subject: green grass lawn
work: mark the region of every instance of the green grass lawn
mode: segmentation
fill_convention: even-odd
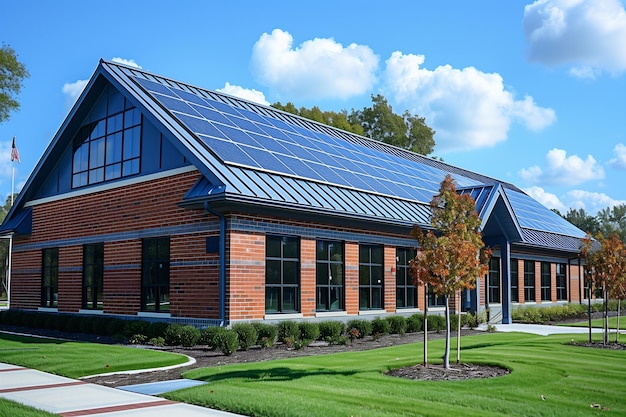
[[[199,369],[186,372],[185,377],[207,381],[207,385],[166,394],[167,398],[235,412],[251,416],[279,417],[318,416],[377,416],[567,416],[626,415],[626,351],[604,350],[566,345],[574,337],[584,342],[584,336],[540,336],[511,333],[498,333],[463,338],[462,360],[466,362],[502,365],[510,369],[512,374],[496,378],[461,381],[413,381],[384,375],[385,370],[421,363],[422,344],[411,344],[373,350]],[[429,342],[430,362],[436,361],[443,352],[443,340]],[[610,412],[592,408],[591,403],[610,408]]]
[[[122,346],[62,341],[0,334],[0,362],[10,363],[72,378],[110,372],[150,368],[174,365],[186,362],[187,358],[182,355]]]
[[[0,399],[0,417],[54,417],[59,415],[53,414],[48,412],[25,406],[21,404],[1,398]]]
[[[597,328],[604,328],[604,319],[600,319],[593,319],[591,323],[592,323],[592,327]],[[566,326],[584,327],[588,327],[589,324],[588,320],[578,322],[569,324],[563,324]],[[609,317],[609,329],[615,329],[617,325],[617,317]],[[626,317],[621,315],[620,320],[620,330],[626,330]]]

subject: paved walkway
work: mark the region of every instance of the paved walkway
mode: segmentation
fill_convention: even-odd
[[[0,363],[0,397],[24,404],[36,408],[57,414],[63,417],[95,416],[100,417],[170,417],[174,416],[195,417],[234,417],[238,415],[201,407],[179,403],[164,399],[134,392],[102,386],[13,365]]]
[[[518,332],[535,334],[539,335],[564,334],[588,334],[589,330],[588,327],[560,326],[556,325],[544,325],[526,324],[514,323],[512,324],[496,324],[495,327],[498,332]],[[602,333],[602,328],[592,328],[592,333]],[[487,325],[485,323],[477,328],[480,330],[486,330]]]

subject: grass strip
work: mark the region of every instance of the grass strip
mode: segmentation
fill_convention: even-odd
[[[206,381],[210,384],[165,394],[166,398],[248,415],[272,417],[325,416],[448,416],[452,415],[475,416],[585,416],[598,415],[598,409],[591,407],[596,404],[611,410],[611,415],[626,415],[626,403],[623,398],[626,387],[626,351],[602,350],[568,345],[572,337],[585,341],[580,335],[539,336],[515,333],[498,333],[463,338],[462,360],[466,362],[501,365],[512,370],[511,374],[497,378],[456,381],[413,381],[384,375],[385,371],[421,362],[422,344],[409,344],[374,350],[205,368],[186,372],[185,377]],[[441,361],[443,340],[429,342],[430,362]]]
[[[109,345],[27,337],[0,333],[0,362],[8,363],[73,378],[104,373],[153,368],[180,364],[188,361],[185,356],[176,354],[116,345]]]
[[[598,319],[592,319],[591,323],[593,328],[604,328],[604,321],[603,317]],[[567,324],[562,324],[562,326],[584,327],[588,327],[589,323],[588,320]],[[609,317],[609,330],[615,330],[617,323],[617,317]],[[620,330],[626,330],[626,316],[620,316]]]
[[[6,399],[0,398],[0,417],[58,417],[58,415],[54,414],[41,410],[23,405]]]

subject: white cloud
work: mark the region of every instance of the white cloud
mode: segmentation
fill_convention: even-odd
[[[247,89],[240,86],[234,85],[229,84],[231,83],[226,82],[224,87],[216,90],[216,91],[220,92],[244,99],[250,101],[264,105],[269,105],[270,103],[266,100],[263,92],[253,89]]]
[[[134,59],[126,59],[118,57],[116,57],[112,58],[113,63],[114,62],[129,66],[140,69],[142,69],[142,67],[136,63]]]
[[[317,38],[306,41],[297,47],[293,48],[293,37],[287,32],[275,28],[271,34],[264,33],[254,45],[251,63],[251,68],[259,83],[269,87],[279,96],[304,99],[338,98],[343,99],[371,92],[376,81],[375,72],[378,67],[378,58],[369,47],[352,43],[346,47],[329,38]]]
[[[614,148],[614,152],[616,156],[609,161],[609,164],[613,167],[618,169],[622,169],[626,170],[626,147],[623,143],[618,143]]]
[[[626,200],[616,200],[603,193],[585,191],[583,190],[571,190],[564,195],[564,200],[570,208],[582,208],[590,214],[594,215],[601,210],[608,207],[612,207],[617,205],[626,204]]]
[[[556,209],[563,214],[568,211],[568,207],[560,201],[560,200],[555,194],[547,192],[542,188],[537,186],[533,186],[523,190],[527,193],[527,194],[545,206],[550,209]]]
[[[386,62],[385,83],[397,102],[409,108],[410,111],[426,118],[427,123],[436,131],[437,150],[465,150],[492,146],[506,139],[511,123],[518,122],[533,130],[539,130],[551,124],[555,119],[554,110],[538,106],[529,95],[517,101],[512,93],[505,90],[502,77],[496,73],[485,73],[473,67],[458,69],[445,65],[431,70],[421,67],[425,60],[423,55],[405,54],[395,51]]]
[[[519,172],[520,177],[529,184],[543,184],[576,185],[591,180],[595,180],[604,178],[604,171],[602,167],[597,164],[595,159],[589,154],[585,160],[576,155],[572,155],[568,157],[565,150],[555,148],[551,150],[546,154],[545,161],[545,168],[534,166],[524,169]]]
[[[566,65],[574,67],[569,73],[574,76],[593,79],[600,71],[607,71],[614,74],[620,73],[626,70],[626,12],[621,0],[538,0],[524,8],[523,28],[529,48],[528,55],[530,60],[552,67]]]
[[[65,83],[62,88],[62,92],[66,95],[67,100],[65,101],[71,106],[81,94],[88,82],[88,80],[78,80],[72,83]]]

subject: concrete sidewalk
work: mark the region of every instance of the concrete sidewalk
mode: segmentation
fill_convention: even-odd
[[[53,413],[58,414],[63,417],[73,417],[97,415],[99,417],[170,417],[174,416],[197,417],[237,417],[238,415],[202,407],[179,403],[164,399],[143,394],[102,386],[0,362],[0,397]]]
[[[589,330],[588,327],[560,326],[554,325],[544,325],[528,324],[515,323],[511,324],[496,324],[495,327],[497,332],[515,332],[528,333],[547,336],[547,335],[558,334],[588,334]],[[592,328],[592,333],[602,333],[602,328]],[[487,324],[483,324],[478,327],[479,330],[486,330]]]

